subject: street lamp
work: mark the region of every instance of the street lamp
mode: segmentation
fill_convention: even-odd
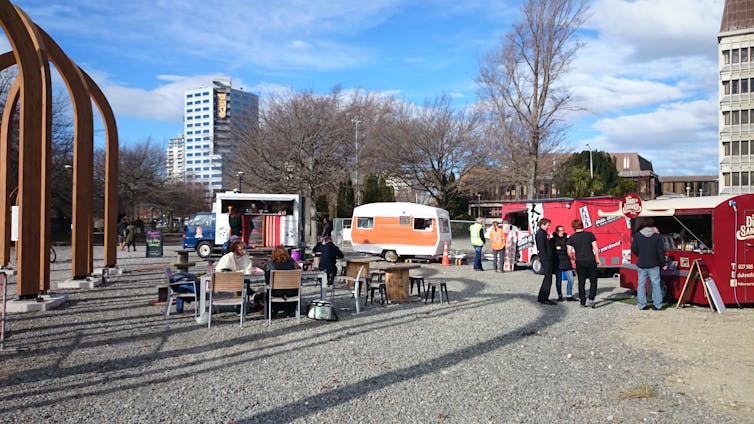
[[[239,171],[237,172],[238,182],[238,192],[241,192],[242,190],[242,177],[244,174],[244,172],[243,171]]]
[[[594,196],[593,185],[594,176],[593,171],[593,163],[592,150],[589,144],[590,143],[586,143],[586,148],[587,148],[589,152],[589,156],[590,176],[590,185],[592,188],[591,192],[591,196]]]
[[[477,218],[480,218],[481,216],[481,194],[479,193],[475,194],[477,195],[478,202],[477,203]]]
[[[359,187],[359,132],[358,130],[359,124],[364,122],[357,118],[353,118],[351,121],[355,124],[355,201],[356,205],[361,205],[361,193]]]

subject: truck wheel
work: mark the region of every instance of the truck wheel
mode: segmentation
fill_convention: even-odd
[[[669,298],[667,283],[661,279],[660,284],[660,288],[662,296],[662,302],[670,302],[673,300]],[[648,304],[653,301],[652,296],[652,292],[651,283],[647,283],[647,298]]]
[[[399,257],[397,253],[393,250],[389,250],[389,251],[384,252],[384,257],[387,261],[392,262],[397,262]]]
[[[205,259],[211,255],[213,248],[212,244],[211,243],[207,241],[202,241],[204,242],[201,242],[197,245],[196,250],[197,254],[200,258]]]
[[[531,262],[531,267],[534,273],[537,274],[542,275],[543,273],[542,264],[539,258],[538,257],[534,257]]]

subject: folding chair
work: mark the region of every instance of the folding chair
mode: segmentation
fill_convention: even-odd
[[[174,273],[169,269],[165,269],[165,273],[167,284],[167,298],[164,318],[167,319],[170,314],[170,309],[173,301],[182,301],[190,300],[194,302],[194,315],[196,318],[198,310],[197,293],[196,294],[197,285],[195,284],[197,280],[195,275],[186,273]],[[176,312],[178,309],[178,305],[176,302]]]
[[[267,297],[267,314],[268,324],[271,324],[272,308],[272,303],[289,303],[296,302],[296,318],[300,321],[301,297],[301,269],[294,270],[272,270],[270,276],[270,285]],[[275,294],[277,290],[295,290],[298,292],[295,296],[289,296],[285,295],[281,296]]]
[[[244,281],[244,276],[242,272],[216,272],[212,274],[212,279],[209,300],[208,328],[211,328],[213,305],[226,306],[240,306],[240,325],[242,329],[245,321],[246,310],[247,290]],[[216,297],[217,294],[225,295],[220,297]],[[241,293],[240,297],[237,293]]]

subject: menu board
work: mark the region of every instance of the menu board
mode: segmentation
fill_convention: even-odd
[[[146,257],[163,257],[163,246],[162,233],[159,231],[150,231],[152,230],[146,232]]]

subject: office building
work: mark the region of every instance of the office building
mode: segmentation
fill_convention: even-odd
[[[719,126],[720,131],[719,148],[720,161],[719,180],[719,194],[728,194],[751,193],[754,170],[752,164],[752,154],[754,127],[752,123],[754,116],[754,61],[751,57],[754,53],[754,0],[725,0],[720,32],[718,36],[719,58],[719,93],[720,103]]]
[[[258,125],[258,95],[231,88],[231,79],[214,80],[211,86],[186,90],[184,98],[184,130],[185,182],[203,186],[210,196],[213,192],[236,189],[237,176],[240,166],[235,160],[238,156],[238,128],[249,124]]]
[[[169,181],[184,181],[185,159],[185,143],[183,137],[179,135],[179,137],[169,139],[166,155],[166,176]]]

